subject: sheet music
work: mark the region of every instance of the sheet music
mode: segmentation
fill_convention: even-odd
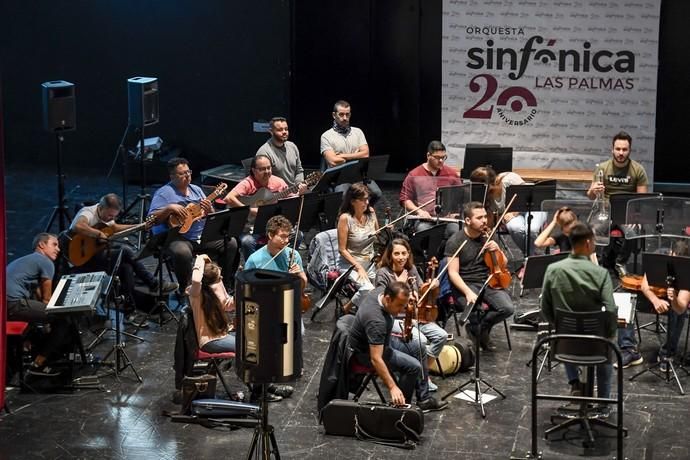
[[[615,303],[618,308],[617,313],[618,322],[624,327],[632,323],[634,318],[635,305],[636,295],[629,293],[617,292],[613,294]]]

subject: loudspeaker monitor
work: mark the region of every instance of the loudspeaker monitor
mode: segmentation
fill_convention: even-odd
[[[43,124],[46,131],[53,132],[58,132],[71,131],[76,129],[76,115],[75,84],[65,81],[60,80],[56,81],[51,81],[42,83]]]
[[[236,317],[237,321],[236,340],[236,369],[238,377],[246,383],[290,382],[301,374],[302,368],[301,308],[301,281],[299,277],[288,273],[266,270],[250,270],[239,272],[236,277]]]
[[[158,83],[157,78],[145,77],[133,77],[128,80],[128,95],[129,125],[136,127],[148,126],[158,123],[159,119],[159,106]]]

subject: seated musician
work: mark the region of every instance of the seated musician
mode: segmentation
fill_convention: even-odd
[[[185,207],[190,204],[199,204],[206,214],[213,212],[212,205],[200,187],[191,183],[192,172],[188,161],[183,158],[177,157],[168,161],[167,165],[170,181],[155,192],[150,205],[149,214],[155,216],[156,225],[152,229],[154,235],[164,240],[166,251],[171,255],[175,274],[182,291],[190,284],[194,254],[203,252],[218,262],[224,276],[224,282],[226,286],[231,287],[234,279],[234,264],[237,253],[237,242],[233,237],[228,243],[226,252],[223,239],[212,240],[201,246],[201,236],[205,223],[205,219],[200,219],[194,222],[186,233],[180,233],[168,225],[169,217],[174,216],[183,222],[189,215]]]
[[[66,319],[53,315],[47,315],[46,307],[52,295],[52,282],[54,274],[54,263],[60,251],[57,237],[49,233],[38,233],[33,240],[33,252],[17,259],[8,264],[6,268],[6,286],[7,320],[34,323],[50,324],[49,332],[45,335],[43,343],[35,349],[36,355],[28,372],[34,375],[45,376],[49,377],[58,375],[49,365],[48,360],[56,355],[61,346],[65,344],[69,330],[69,325]]]
[[[436,190],[442,186],[460,185],[459,172],[455,169],[446,165],[445,162],[448,157],[444,144],[439,141],[435,140],[429,143],[426,155],[426,162],[416,167],[410,171],[403,182],[399,197],[399,201],[406,211],[411,211],[430,200],[435,198]],[[413,231],[418,232],[432,227],[434,224],[432,219],[436,216],[435,203],[433,202],[417,210],[413,214],[426,220],[416,220]],[[446,238],[459,230],[459,224],[449,222],[446,227]]]
[[[412,332],[412,340],[405,342],[400,337],[404,330],[403,320],[397,317],[393,329],[394,337],[391,343],[395,348],[419,359],[421,354],[425,380],[426,379],[430,392],[436,391],[437,387],[431,380],[428,374],[428,366],[436,360],[447,341],[448,333],[435,322],[421,322],[415,326]],[[415,266],[410,246],[406,239],[396,238],[386,248],[381,258],[375,278],[375,287],[385,287],[394,281],[399,281],[407,283],[412,279],[412,290],[416,292],[417,298],[424,293],[419,291],[423,281]],[[438,287],[438,280],[429,287],[433,289]],[[420,354],[420,346],[424,347]]]
[[[549,265],[544,276],[540,305],[543,317],[554,324],[556,308],[571,311],[599,311],[604,307],[613,317],[609,325],[609,338],[615,337],[617,326],[615,318],[617,310],[613,297],[613,286],[607,270],[591,263],[588,258],[595,249],[594,231],[586,224],[578,223],[571,229],[570,238],[572,249],[571,255],[567,258]],[[597,389],[599,398],[610,398],[612,365],[607,363],[596,366]],[[577,366],[565,363],[565,368],[572,395],[581,397],[583,386],[579,379],[579,372]],[[604,417],[609,415],[609,405],[603,405],[598,409]]]
[[[284,117],[274,117],[270,120],[269,127],[269,131],[271,136],[257,151],[255,156],[265,156],[270,159],[272,167],[272,175],[283,179],[290,187],[298,185],[298,191],[301,195],[306,192],[308,188],[304,181],[304,170],[301,163],[299,150],[295,144],[288,140],[289,135],[288,122]]]
[[[357,291],[353,297],[342,308],[348,314],[353,307],[357,307],[365,294],[374,288],[373,283],[376,274],[374,242],[376,238],[375,233],[379,227],[378,222],[374,208],[369,205],[369,189],[363,183],[359,182],[354,184],[345,192],[339,214],[337,227],[338,245],[340,256],[338,268],[342,271],[354,266],[349,278],[356,283]]]
[[[389,390],[391,401],[394,405],[411,404],[414,391],[416,393],[417,405],[424,413],[444,409],[448,404],[441,404],[428,394],[428,388],[423,377],[422,366],[418,360],[390,346],[394,318],[404,311],[410,296],[410,288],[406,283],[394,281],[384,288],[380,287],[368,292],[362,301],[349,332],[348,345],[353,352],[355,357],[361,364],[373,367],[378,376]],[[399,374],[397,383],[392,376],[392,372]]]
[[[109,232],[116,233],[130,228],[135,225],[119,224],[115,222],[123,207],[120,197],[112,192],[103,196],[96,205],[82,207],[75,216],[69,228],[71,234],[95,239],[100,243],[107,243],[102,250],[97,252],[84,264],[79,267],[80,272],[104,271],[110,274],[121,250],[122,256],[118,273],[122,288],[122,293],[125,297],[125,312],[130,314],[125,318],[125,323],[137,323],[134,313],[136,308],[134,292],[135,284],[134,275],[138,276],[149,288],[153,292],[158,292],[158,280],[143,264],[137,257],[132,247],[116,240],[110,240],[104,229],[108,228]],[[176,283],[164,281],[161,292],[168,293],[178,288]],[[140,327],[146,327],[146,324],[139,324]]]
[[[568,252],[572,250],[569,237],[571,231],[574,225],[578,222],[576,214],[569,207],[561,207],[555,213],[552,220],[537,237],[534,243],[535,247],[540,248],[545,248],[553,246],[557,246],[560,252]],[[598,264],[596,253],[593,252],[590,257],[593,263]],[[558,227],[561,232],[553,236],[553,232]]]
[[[468,305],[476,302],[479,291],[489,275],[489,268],[484,257],[486,252],[500,251],[497,243],[493,240],[486,242],[484,237],[487,230],[487,214],[481,202],[469,202],[463,206],[463,215],[464,223],[463,228],[449,239],[445,248],[445,254],[448,267],[447,274],[450,282],[453,301],[462,311]],[[482,314],[475,312],[470,317],[466,329],[471,338],[477,337],[482,348],[487,351],[494,351],[495,347],[490,338],[490,332],[494,325],[501,322],[512,315],[515,309],[511,298],[504,289],[491,287],[487,287],[483,300],[488,306],[488,310]],[[468,241],[456,257],[452,257],[464,241]]]
[[[656,313],[661,314],[667,313],[667,329],[666,340],[659,349],[658,358],[660,362],[660,370],[665,372],[668,367],[668,360],[673,359],[678,350],[678,345],[688,312],[688,308],[690,301],[690,291],[683,289],[678,290],[672,287],[667,287],[665,292],[667,297],[660,296],[651,288],[645,275],[642,280],[641,291],[644,296],[652,305]],[[675,241],[671,255],[688,257],[688,243],[683,240]]]
[[[252,158],[250,175],[238,183],[225,197],[225,202],[231,207],[238,207],[250,204],[250,215],[248,221],[248,226],[244,228],[246,232],[240,236],[240,243],[243,255],[246,261],[257,248],[260,242],[265,245],[265,236],[258,231],[250,232],[251,227],[258,211],[258,207],[261,203],[252,201],[251,197],[256,195],[260,190],[265,189],[272,193],[277,193],[282,192],[288,188],[287,183],[282,179],[272,174],[272,167],[271,160],[266,156],[260,155]]]
[[[476,168],[469,177],[472,182],[484,183],[488,186],[486,204],[490,225],[494,224],[493,219],[503,213],[506,203],[506,191],[509,186],[525,184],[524,180],[515,172],[504,172],[497,175],[493,168],[488,166]],[[527,213],[513,212],[508,212],[504,217],[503,222],[514,242],[523,252],[527,230],[528,217]],[[530,225],[530,245],[532,245],[546,220],[546,212],[532,212],[532,221]]]

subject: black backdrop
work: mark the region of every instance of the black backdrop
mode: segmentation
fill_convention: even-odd
[[[3,83],[7,166],[24,164],[53,166],[55,151],[53,136],[42,131],[40,82],[62,78],[77,84],[78,131],[67,134],[65,144],[65,168],[92,166],[107,171],[127,122],[126,79],[133,76],[151,76],[159,78],[161,122],[147,131],[146,136],[158,135],[191,158],[194,170],[231,162],[250,156],[267,136],[252,132],[252,122],[276,115],[290,116],[291,138],[299,144],[306,164],[318,164],[318,135],[331,125],[330,110],[335,99],[346,98],[353,105],[353,124],[364,128],[374,154],[389,154],[392,158],[389,171],[403,171],[421,161],[427,141],[440,136],[441,30],[442,0],[362,0],[354,2],[327,0],[257,0],[250,2],[215,0],[120,0],[113,2],[78,0],[31,1],[0,0],[0,61]],[[690,19],[690,1],[662,0],[655,173],[656,181],[687,182],[688,159],[683,134],[690,100],[687,79],[690,71],[685,32]]]

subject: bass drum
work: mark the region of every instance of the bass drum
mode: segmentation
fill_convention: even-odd
[[[430,373],[437,375],[442,375],[446,376],[453,375],[459,372],[465,372],[474,365],[474,353],[470,344],[458,341],[453,344],[446,344],[439,355],[438,359],[431,363],[429,369]],[[439,363],[441,368],[439,371]]]

